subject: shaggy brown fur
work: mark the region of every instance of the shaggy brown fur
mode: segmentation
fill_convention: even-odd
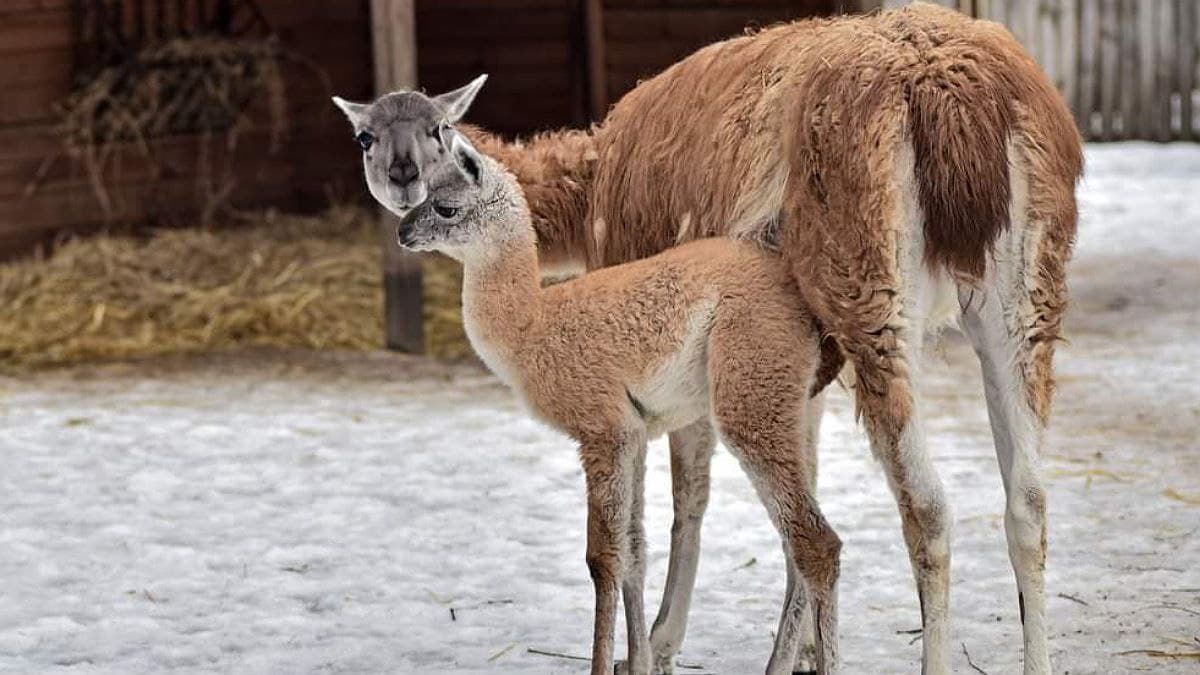
[[[987,284],[996,266],[1017,266],[1023,296],[1001,296],[1017,322],[1012,353],[992,356],[1015,365],[1036,423],[1046,425],[1052,393],[1052,358],[1066,302],[1065,270],[1076,228],[1074,188],[1082,170],[1081,142],[1068,110],[1050,82],[1003,27],[919,2],[903,9],[866,16],[784,24],[706,47],[630,91],[590,135],[573,132],[543,136],[523,147],[497,145],[480,131],[469,135],[505,162],[528,189],[541,247],[549,259],[596,268],[646,257],[690,239],[726,235],[776,244],[798,280],[804,299],[855,368],[857,405],[897,497],[926,615],[925,672],[947,672],[945,619],[949,556],[944,537],[948,519],[938,482],[922,446],[912,378],[923,329],[915,288],[929,278],[949,278],[964,291]],[[992,252],[999,237],[1010,229],[1032,251],[1029,261],[1000,260]],[[1048,670],[1044,635],[1027,627],[1027,671]],[[1025,173],[1027,203],[1013,215],[1012,161]],[[1019,502],[1009,499],[1011,523],[1039,522],[1038,504],[1030,501],[1028,522]],[[914,267],[906,256],[916,247],[925,263]],[[1028,579],[1021,586],[1040,590],[1040,580]],[[1018,451],[1036,456],[1036,447],[1021,446]]]
[[[577,251],[586,250],[589,233],[579,226],[586,221],[589,197],[589,188],[598,156],[595,152],[593,138],[586,131],[568,130],[546,134],[518,143],[506,143],[471,125],[461,124],[456,127],[468,137],[481,152],[498,159],[512,172],[519,177],[527,199],[532,206],[532,216],[539,243],[539,257],[543,266],[548,268],[569,262]]]
[[[1018,142],[1030,184],[1029,221],[1046,224],[1030,271],[1029,300],[1032,306],[1031,318],[1026,325],[1025,335],[1028,357],[1022,360],[1031,407],[1043,426],[1048,424],[1054,387],[1052,362],[1056,343],[1061,339],[1062,322],[1067,302],[1066,268],[1075,234],[1077,214],[1073,182],[1062,181],[1061,176],[1078,176],[1081,169],[1079,156],[1057,151],[1054,138],[1074,134],[1074,128],[1063,129],[1064,120],[1053,118],[1061,126],[1048,128],[1032,110],[1017,104]]]

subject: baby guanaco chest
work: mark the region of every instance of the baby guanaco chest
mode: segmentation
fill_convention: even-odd
[[[630,404],[645,423],[651,437],[683,427],[709,414],[708,342],[712,310],[709,305],[697,309],[690,317],[679,349],[669,354],[659,363],[648,369],[641,378],[626,383]]]

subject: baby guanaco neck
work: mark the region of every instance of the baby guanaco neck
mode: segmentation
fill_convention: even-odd
[[[535,234],[527,212],[514,217],[507,223],[487,224],[489,241],[463,252],[463,313],[464,327],[475,350],[495,373],[512,385],[518,384],[523,357],[528,355],[542,318],[542,292]]]

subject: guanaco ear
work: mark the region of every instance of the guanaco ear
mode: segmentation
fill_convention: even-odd
[[[477,152],[461,135],[455,134],[451,144],[451,150],[455,163],[476,188],[482,186],[482,160]]]
[[[366,121],[367,113],[370,105],[351,102],[334,95],[332,98],[333,103],[341,109],[353,126],[357,129]]]
[[[463,87],[454,90],[434,97],[435,101],[444,108],[446,121],[452,124],[458,122],[465,114],[487,79],[488,74],[482,74]]]

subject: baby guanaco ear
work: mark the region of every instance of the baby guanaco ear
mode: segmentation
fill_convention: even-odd
[[[463,87],[434,97],[435,101],[444,108],[446,121],[452,124],[458,122],[465,114],[487,79],[487,74],[482,74]]]
[[[332,98],[333,103],[339,107],[347,117],[356,130],[365,122],[369,105],[351,102],[334,95]]]
[[[480,187],[482,183],[482,160],[477,151],[459,134],[455,134],[452,141],[451,150],[455,163],[463,173],[472,183],[476,187]]]

